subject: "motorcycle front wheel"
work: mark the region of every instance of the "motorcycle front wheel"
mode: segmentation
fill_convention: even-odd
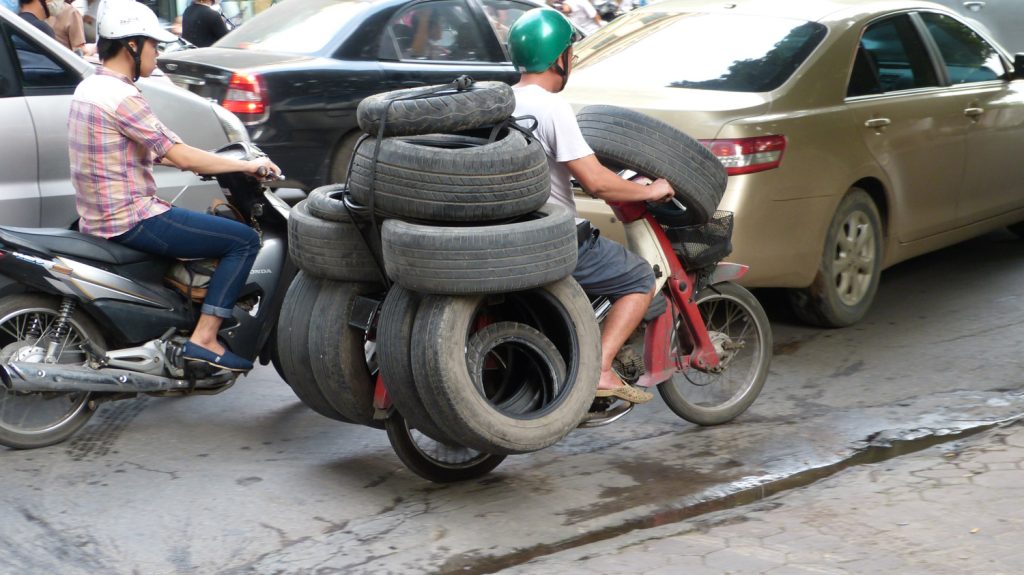
[[[449,483],[470,480],[484,476],[495,468],[505,459],[505,455],[483,453],[467,447],[450,445],[436,441],[414,429],[410,428],[404,418],[395,411],[385,422],[388,439],[399,458],[409,469],[424,479],[437,483]]]
[[[62,442],[72,435],[88,421],[94,412],[89,407],[90,393],[26,392],[9,391],[0,386],[0,444],[14,449],[29,449],[43,447]],[[19,294],[0,300],[0,363],[8,364],[12,361],[41,362],[60,314],[60,298],[34,294]],[[80,345],[88,340],[100,347],[106,347],[101,331],[83,312],[72,313],[69,329],[60,339],[56,354],[57,363],[85,363],[86,356]]]
[[[658,386],[659,392],[671,410],[684,419],[699,425],[718,425],[732,420],[747,410],[760,393],[768,373],[773,347],[771,329],[767,317],[760,304],[748,290],[731,283],[722,283],[705,288],[694,298],[720,359],[719,369],[704,372],[685,365],[668,380]],[[678,323],[673,331],[672,353],[681,358],[678,335],[682,326]]]

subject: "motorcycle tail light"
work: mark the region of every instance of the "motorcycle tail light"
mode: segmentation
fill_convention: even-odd
[[[718,157],[725,167],[729,176],[747,174],[778,168],[780,164],[786,145],[786,138],[781,135],[771,135],[746,138],[731,139],[701,140],[701,143],[710,149],[714,155]]]
[[[221,105],[226,109],[238,115],[243,122],[248,123],[262,120],[268,111],[268,104],[263,82],[258,74],[236,73],[231,76],[227,92]]]

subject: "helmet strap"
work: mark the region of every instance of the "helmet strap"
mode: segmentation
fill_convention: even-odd
[[[562,80],[561,84],[557,92],[561,92],[566,86],[569,74],[569,49],[563,51],[556,62],[552,67],[561,76]]]
[[[138,50],[133,50],[127,39],[123,42],[123,46],[132,58],[134,62],[134,67],[133,82],[138,81],[141,76],[141,55],[142,49],[139,38],[135,38],[136,45],[138,46]],[[146,40],[142,39],[140,40],[143,42]]]

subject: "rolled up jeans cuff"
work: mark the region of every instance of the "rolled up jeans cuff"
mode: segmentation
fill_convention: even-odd
[[[218,307],[204,303],[201,308],[201,313],[203,314],[210,315],[224,319],[230,319],[233,315],[233,309]]]

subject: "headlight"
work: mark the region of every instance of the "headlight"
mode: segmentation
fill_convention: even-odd
[[[211,102],[212,109],[220,122],[229,142],[250,142],[249,134],[240,120],[237,116],[216,103]]]

